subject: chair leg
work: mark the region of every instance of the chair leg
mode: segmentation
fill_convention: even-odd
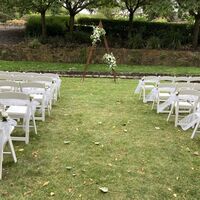
[[[37,129],[34,115],[33,113],[32,118],[34,129],[36,135],[37,133]]]
[[[167,120],[168,122],[173,112],[174,108],[174,103],[171,107],[170,111],[167,118]]]
[[[199,126],[200,122],[199,121],[196,125],[194,130],[193,131],[192,136],[191,134],[191,139],[193,139]]]
[[[13,157],[15,164],[17,161],[17,160],[14,148],[11,138],[9,136],[8,142],[10,147],[11,153]]]
[[[2,170],[3,156],[3,146],[0,151],[0,181],[2,178]]]

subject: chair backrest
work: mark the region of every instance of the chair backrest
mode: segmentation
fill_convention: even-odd
[[[175,77],[174,82],[177,83],[177,82],[184,83],[188,83],[190,81],[190,77],[182,76],[180,77]]]
[[[173,83],[159,83],[157,87],[158,89],[158,91],[163,92],[161,91],[165,92],[163,91],[170,92],[174,92],[176,89],[176,85]]]
[[[30,96],[26,94],[19,92],[1,92],[0,95],[0,99],[14,99],[29,100],[30,98]]]
[[[200,77],[190,77],[189,80],[190,83],[200,83]]]
[[[160,84],[161,82],[165,83],[166,82],[172,82],[173,84],[175,77],[173,76],[160,76],[159,79]]]
[[[193,102],[194,102],[194,107],[197,106],[198,101],[199,103],[200,97],[200,91],[195,90],[191,89],[188,89],[184,90],[180,90],[178,93],[178,101]]]
[[[178,91],[182,90],[193,89],[194,88],[194,84],[192,83],[176,83],[176,90]]]
[[[44,94],[46,90],[46,88],[45,83],[31,82],[25,82],[27,83],[22,83],[20,84],[21,90],[21,92],[28,94]]]
[[[0,91],[6,91],[4,90],[9,91],[17,91],[15,92],[19,91],[20,88],[19,83],[12,81],[8,81],[4,80],[6,81],[0,80]]]

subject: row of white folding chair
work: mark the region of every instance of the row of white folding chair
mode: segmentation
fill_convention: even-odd
[[[157,93],[153,101],[152,108],[152,109],[154,108],[154,104],[156,104],[157,112],[158,113],[159,113],[159,109],[158,108],[160,104],[161,103],[165,102],[167,99],[177,91],[185,89],[191,89],[200,90],[200,84],[198,83],[159,83],[156,88]],[[166,112],[170,112],[168,111],[163,111]]]
[[[8,122],[0,122],[0,181],[2,178],[2,172],[3,170],[2,165],[4,157],[4,154],[10,154],[11,152],[14,161],[16,164],[17,160],[14,148],[11,137],[11,135],[14,129],[15,124],[16,125],[15,121],[8,120],[10,121]],[[10,152],[5,152],[4,150],[4,146],[5,148],[6,144],[8,144],[10,149]]]
[[[174,83],[170,82],[166,83],[168,81],[165,81],[163,84],[161,80],[160,82],[156,79],[154,77],[150,77],[150,81],[149,82],[154,84],[148,84],[150,89],[151,87],[151,91],[155,83],[157,83],[157,90],[159,91],[157,95],[158,95],[156,101],[159,106],[159,102],[163,102],[167,100],[171,95],[172,94],[178,91],[180,94],[178,97],[177,101],[174,101],[169,112],[169,114],[167,120],[169,120],[169,119],[172,114],[174,109],[175,109],[175,126],[177,126],[179,119],[180,113],[186,113],[188,114],[195,111],[196,110],[199,103],[200,89],[200,84],[198,83],[190,83],[186,82]],[[196,129],[197,131],[197,127],[195,127],[195,131],[194,130],[192,137],[193,139]],[[194,98],[195,94],[197,96],[195,101],[194,102]],[[167,80],[164,78],[160,79],[162,80]],[[191,103],[191,96],[193,100]],[[186,98],[185,97],[188,97],[188,99]],[[171,78],[167,79],[170,80],[170,79]],[[182,77],[181,80],[183,80]]]
[[[36,77],[36,79],[44,82],[44,81],[48,84],[50,83],[48,82],[53,82],[56,87],[54,93],[54,100],[58,100],[57,99],[60,95],[60,90],[61,80],[57,74],[49,73],[42,74],[36,73],[29,73],[11,72],[0,72],[0,80],[6,80],[19,81],[24,82],[33,81]]]

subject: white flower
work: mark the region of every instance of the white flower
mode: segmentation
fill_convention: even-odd
[[[92,45],[94,45],[98,42],[96,41],[101,41],[101,37],[104,36],[105,36],[106,33],[104,29],[97,26],[98,27],[94,27],[93,25],[93,33],[90,37],[92,41]]]
[[[7,118],[8,117],[8,113],[6,112],[2,112],[2,117]]]
[[[109,53],[104,54],[103,59],[103,60],[109,67],[109,68],[113,69],[117,66],[116,62],[116,58],[114,57],[113,53],[108,54]]]

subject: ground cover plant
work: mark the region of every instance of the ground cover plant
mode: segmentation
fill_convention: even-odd
[[[9,156],[6,156],[3,165],[3,179],[0,186],[0,199],[104,199],[112,200],[143,199],[198,199],[200,191],[200,156],[196,153],[200,151],[200,135],[193,140],[190,139],[191,131],[184,132],[174,126],[172,121],[167,123],[165,114],[157,114],[151,110],[150,105],[144,104],[132,93],[138,82],[133,80],[118,80],[116,84],[110,79],[87,79],[83,82],[77,78],[62,78],[61,99],[57,102],[52,111],[52,115],[48,117],[45,123],[38,123],[38,135],[31,134],[29,146],[18,142],[14,143],[18,159],[18,163],[14,164]],[[108,187],[108,193],[102,193],[98,187]]]
[[[68,71],[77,71],[79,72],[84,70],[85,64],[76,64],[54,63],[37,62],[19,61],[4,61],[0,60],[0,70],[7,71],[34,71],[59,72],[64,73]],[[152,66],[130,65],[119,65],[116,67],[116,71],[119,72],[146,74],[159,74],[180,75],[200,75],[200,72],[199,67],[195,67],[173,66]],[[88,71],[93,72],[110,72],[110,69],[104,64],[92,64],[88,66]]]

